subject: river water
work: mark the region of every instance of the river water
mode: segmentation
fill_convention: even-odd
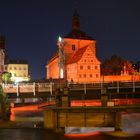
[[[41,128],[43,123],[43,115],[41,111],[32,111],[34,110],[26,111],[21,111],[17,110],[19,111],[15,111],[12,117],[17,123],[17,125],[24,127],[22,128],[4,129],[0,129],[0,140],[65,140],[63,139],[70,140],[117,140],[139,140],[140,138],[140,115],[139,113],[123,114],[122,121],[123,119],[123,132],[130,134],[126,136],[126,135],[121,137],[117,135],[116,136],[108,135],[108,133],[106,133],[106,131],[111,132],[109,131],[114,131],[114,128],[75,128],[66,128],[65,130],[65,134],[61,133],[55,133],[50,130],[48,130]]]
[[[0,140],[113,140],[139,140],[140,136],[140,135],[130,136],[132,135],[125,137],[127,136],[123,137],[117,136],[118,137],[111,136],[103,133],[95,132],[87,134],[76,134],[66,135],[59,133],[53,133],[53,132],[49,130],[41,129],[25,128],[27,129],[0,129]]]

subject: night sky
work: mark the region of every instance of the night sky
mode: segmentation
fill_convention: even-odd
[[[140,0],[79,0],[77,5],[74,0],[0,0],[0,34],[6,36],[6,49],[7,53],[11,59],[26,59],[29,63],[31,78],[40,79],[45,77],[45,65],[49,59],[54,53],[56,49],[56,43],[59,36],[63,36],[71,31],[71,22],[72,16],[76,6],[80,15],[81,23],[81,30],[86,32],[88,35],[93,37],[97,42],[97,54],[98,58],[102,61],[107,58],[109,58],[114,54],[119,56],[130,61],[136,62],[140,60]]]

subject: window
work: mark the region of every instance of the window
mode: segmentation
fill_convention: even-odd
[[[19,70],[21,70],[21,67],[19,67]]]
[[[7,66],[5,66],[5,70],[7,70]]]
[[[87,69],[90,69],[90,66],[87,66]]]
[[[96,74],[96,78],[98,78],[98,74]]]
[[[90,74],[89,77],[92,78],[92,74]]]
[[[80,79],[82,77],[80,73],[79,76]]]
[[[12,70],[12,67],[9,67],[9,70]]]
[[[96,71],[98,68],[96,65],[95,67]]]
[[[26,70],[26,67],[24,67],[24,70]]]
[[[80,66],[80,69],[83,70],[83,66]]]
[[[86,78],[86,74],[82,75],[85,77],[83,78]]]
[[[16,67],[14,67],[14,70],[16,70]]]
[[[74,52],[75,48],[75,45],[72,45],[72,49]]]
[[[83,61],[86,62],[86,60]]]

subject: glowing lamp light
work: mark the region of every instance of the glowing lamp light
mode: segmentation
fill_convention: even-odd
[[[20,83],[18,82],[22,82],[22,79],[20,78],[16,78],[15,80],[15,84]]]
[[[60,70],[60,78],[64,78],[64,72],[62,68]]]
[[[62,39],[59,35],[58,42],[62,42]]]

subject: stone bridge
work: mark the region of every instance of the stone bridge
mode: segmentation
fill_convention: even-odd
[[[140,114],[140,107],[138,106],[121,106],[117,107],[48,107],[44,108],[44,127],[50,129],[57,130],[61,130],[65,128],[66,127],[114,127],[116,131],[117,130],[121,130],[122,128],[122,120],[121,115],[122,117],[122,112],[139,112]]]

